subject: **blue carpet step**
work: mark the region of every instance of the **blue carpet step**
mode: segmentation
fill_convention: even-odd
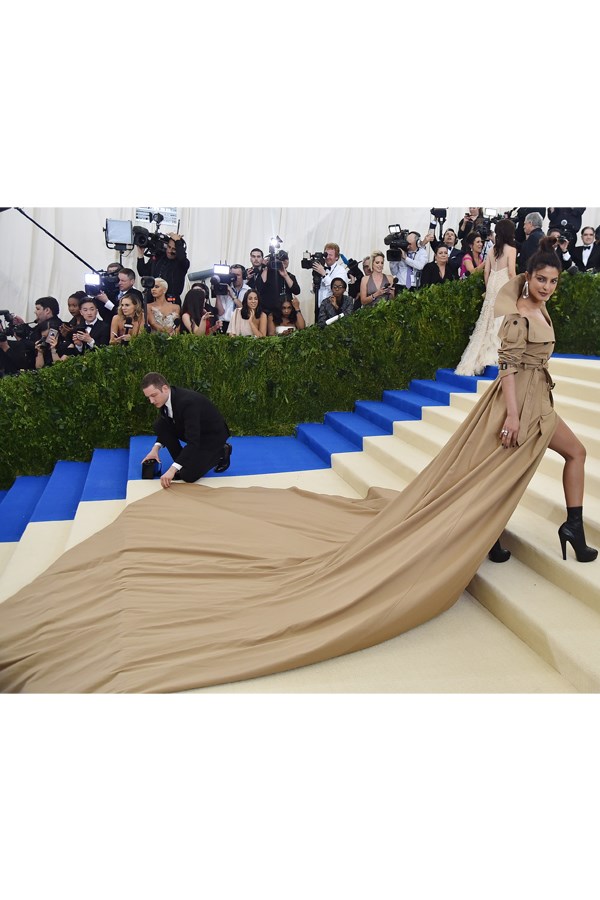
[[[423,379],[414,379],[409,383],[409,388],[414,391],[427,397],[437,401],[444,405],[449,405],[450,401],[450,394],[460,392],[471,392],[476,389],[476,379],[474,379],[475,384],[475,388],[470,386],[462,388],[456,385],[446,381],[434,381]]]
[[[331,453],[355,452],[357,448],[355,443],[340,433],[337,429],[322,423],[301,423],[296,429],[297,444],[304,444],[318,456],[323,462],[322,467],[331,467]]]
[[[413,390],[386,390],[383,394],[383,401],[388,405],[397,408],[396,421],[411,420],[418,420],[422,419],[422,410],[423,406],[444,406],[448,404],[439,400],[435,400]]]
[[[238,475],[253,475],[327,468],[330,460],[325,461],[306,444],[291,436],[232,436],[228,440],[232,447],[231,463],[225,473],[216,473],[211,470],[205,477],[217,478]],[[132,438],[130,442],[129,479],[136,480],[141,479],[141,461],[153,444],[153,436],[143,435]],[[161,451],[162,468],[163,472],[170,466],[172,459],[164,447]]]
[[[7,490],[0,490],[0,507],[2,504],[2,502],[4,498],[8,492]]]
[[[30,518],[31,522],[65,521],[73,519],[80,500],[89,468],[89,463],[82,462],[58,461],[53,470]]]
[[[115,449],[98,449],[94,450],[81,497],[81,501],[93,501],[125,499],[126,493],[130,453],[128,448],[117,448]]]
[[[2,514],[0,518],[0,542],[14,542],[19,541],[42,494],[51,476],[18,476],[13,484],[6,494],[2,503]]]
[[[363,438],[367,436],[384,435],[389,433],[387,429],[383,428],[376,424],[371,420],[360,415],[355,412],[340,411],[327,413],[324,418],[324,424],[337,431],[354,445],[354,450],[363,450]]]
[[[393,434],[393,425],[395,421],[409,420],[413,420],[418,417],[407,411],[402,410],[397,406],[387,402],[377,401],[361,401],[356,401],[355,409],[358,414],[368,419],[383,429],[386,434]]]
[[[481,380],[488,380],[492,381],[496,379],[498,372],[498,366],[487,366],[482,374],[477,376],[471,376],[457,375],[454,369],[439,369],[436,373],[436,382],[442,382],[451,384],[456,386],[454,390],[457,392],[466,391],[477,392],[477,383]]]

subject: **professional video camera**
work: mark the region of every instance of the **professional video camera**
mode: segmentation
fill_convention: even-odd
[[[280,236],[275,236],[269,240],[269,253],[265,256],[265,260],[268,267],[273,270],[278,271],[279,265],[285,257],[287,259],[287,254],[281,250],[283,240]]]
[[[402,252],[408,250],[408,239],[409,230],[400,228],[402,227],[398,224],[388,226],[389,234],[384,237],[384,244],[390,248],[386,254],[387,261],[402,261]]]
[[[324,265],[326,261],[326,255],[322,252],[316,252],[311,254],[309,251],[305,251],[301,260],[301,267],[304,269],[312,269],[314,263],[320,263]]]
[[[13,314],[8,310],[0,310],[0,341],[5,341],[9,337],[16,337],[22,339],[27,339],[33,330],[27,323],[15,324]]]
[[[145,226],[133,226],[134,245],[144,249],[144,255],[149,256],[155,255],[160,252],[165,252],[169,240],[168,236],[158,231],[154,232],[150,232]]]
[[[170,239],[168,235],[160,232],[160,224],[164,218],[163,214],[157,213],[152,214],[152,220],[155,224],[156,228],[156,232],[150,232],[148,228],[137,225],[132,228],[134,245],[144,249],[144,255],[149,257],[165,252]]]
[[[498,210],[491,208],[484,208],[483,213],[482,222],[473,229],[481,237],[484,242],[487,241],[490,235],[495,229],[496,225],[506,217],[502,214],[498,214]]]
[[[447,208],[430,208],[430,214],[434,219],[445,221],[447,217]]]
[[[119,285],[118,274],[113,274],[109,273],[105,270],[98,271],[85,274],[84,283],[84,290],[88,296],[94,297],[104,291],[109,298],[116,297],[119,291]]]
[[[228,294],[228,286],[234,283],[236,279],[236,275],[231,273],[229,265],[223,264],[215,264],[213,267],[213,274],[210,279],[211,287],[211,295],[213,298],[217,296],[224,296]]]

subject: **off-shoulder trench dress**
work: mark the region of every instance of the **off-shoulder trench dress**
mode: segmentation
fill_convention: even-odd
[[[501,329],[501,373],[438,455],[402,492],[371,490],[365,500],[319,495],[298,489],[220,488],[180,484],[131,504],[112,525],[66,553],[39,578],[0,605],[0,690],[9,691],[58,692],[154,692],[177,691],[248,678],[297,667],[371,646],[413,628],[448,609],[457,600],[511,516],[557,427],[546,364],[555,343],[551,322],[528,321],[518,313],[516,303],[524,278],[510,280],[497,297],[498,315],[505,315]],[[517,449],[503,450],[499,437],[506,413],[500,380],[514,371],[521,420]]]

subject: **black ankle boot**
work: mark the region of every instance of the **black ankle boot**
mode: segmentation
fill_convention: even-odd
[[[559,528],[558,533],[563,556],[563,560],[566,560],[566,545],[568,541],[571,544],[575,553],[578,562],[587,562],[595,560],[598,555],[598,550],[590,547],[586,544],[585,536],[582,518],[582,507],[567,507],[567,511],[568,517],[566,522]]]
[[[509,550],[502,548],[499,538],[488,553],[488,559],[493,562],[498,563],[506,562],[511,557],[511,553]]]

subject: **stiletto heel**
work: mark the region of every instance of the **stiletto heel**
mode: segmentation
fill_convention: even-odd
[[[488,559],[493,562],[498,563],[506,562],[511,556],[511,551],[508,550],[502,547],[500,543],[500,539],[498,539],[488,553]]]
[[[562,551],[563,560],[566,560],[567,556],[566,549],[566,545],[567,541],[560,528],[558,533]]]
[[[578,562],[585,562],[594,561],[598,555],[598,550],[588,546],[586,543],[582,519],[571,519],[561,525],[558,531],[559,538],[561,545],[563,556],[563,560],[566,560],[566,543],[570,543],[575,553]]]

